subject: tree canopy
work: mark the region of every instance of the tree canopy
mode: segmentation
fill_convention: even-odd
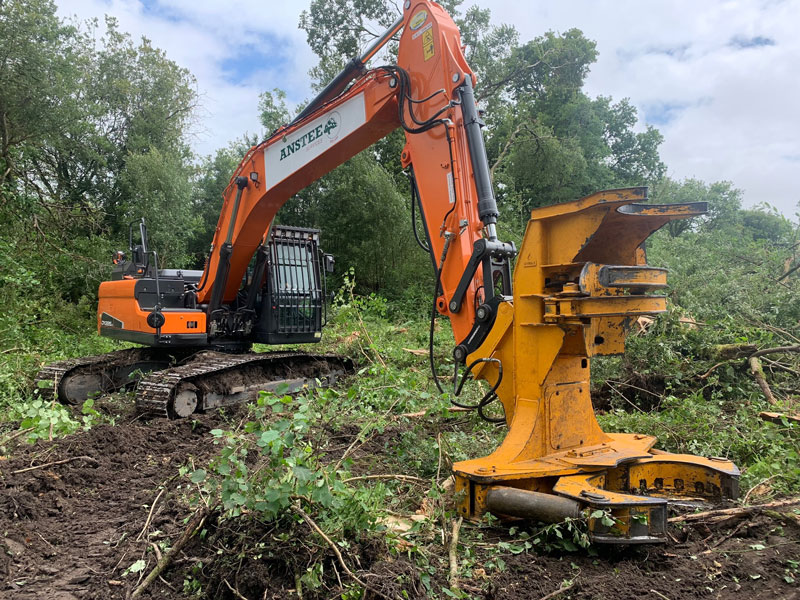
[[[201,266],[217,221],[223,191],[242,155],[259,139],[240,137],[206,158],[193,155],[186,140],[198,102],[194,77],[145,39],[135,40],[121,30],[113,18],[82,23],[60,19],[51,0],[17,0],[0,4],[0,53],[0,183],[3,245],[19,254],[41,257],[32,267],[67,299],[93,298],[96,285],[107,273],[106,255],[114,245],[125,246],[129,223],[144,216],[150,224],[152,240],[169,266]],[[443,3],[460,27],[469,62],[479,78],[476,93],[485,123],[484,134],[501,214],[501,230],[508,239],[520,239],[531,208],[571,200],[603,188],[648,184],[660,202],[707,201],[710,214],[694,224],[681,221],[669,225],[673,237],[697,229],[709,230],[735,222],[768,238],[785,234],[790,225],[768,210],[742,210],[741,193],[729,182],[676,181],[665,177],[666,168],[658,153],[663,138],[656,128],[640,125],[635,107],[626,99],[588,96],[583,84],[598,55],[596,44],[579,30],[550,31],[525,41],[513,25],[492,23],[491,11],[452,0]],[[354,267],[359,290],[400,296],[415,287],[429,288],[429,258],[417,248],[410,231],[408,174],[400,166],[403,133],[398,130],[291,198],[278,217],[283,223],[320,227],[326,249],[336,255],[342,272]],[[391,0],[313,0],[298,21],[319,61],[310,75],[317,89],[395,19],[398,11]],[[265,137],[293,118],[284,91],[267,83],[257,105]],[[398,45],[391,42],[381,60],[391,61]]]

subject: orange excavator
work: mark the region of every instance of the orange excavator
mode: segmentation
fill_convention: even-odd
[[[669,221],[703,214],[704,204],[647,205],[647,188],[610,189],[573,202],[533,210],[520,250],[498,238],[496,205],[473,87],[477,81],[465,58],[458,28],[444,10],[432,0],[406,0],[401,18],[347,67],[292,121],[246,153],[228,187],[204,271],[162,270],[148,244],[146,228],[140,223],[136,244],[131,226],[130,257],[118,252],[113,278],[99,286],[99,334],[147,346],[46,366],[38,379],[52,382],[61,399],[76,402],[94,390],[118,390],[138,374],[137,401],[139,412],[176,417],[246,399],[281,382],[297,388],[346,373],[351,365],[337,357],[298,353],[249,353],[252,343],[318,342],[324,319],[324,275],[333,260],[319,250],[319,231],[272,225],[280,208],[292,195],[399,127],[406,133],[401,163],[410,170],[415,205],[419,208],[435,272],[431,327],[431,367],[438,387],[432,354],[434,317],[448,316],[456,342],[453,349],[455,398],[468,379],[485,379],[490,389],[473,407],[489,420],[486,405],[499,399],[509,431],[501,446],[488,456],[453,465],[461,515],[475,519],[486,513],[554,521],[587,515],[592,538],[599,543],[640,543],[665,541],[667,498],[677,496],[706,502],[736,497],[739,471],[729,460],[666,453],[655,449],[653,436],[603,433],[593,413],[589,389],[591,356],[623,352],[625,336],[639,315],[665,311],[666,271],[647,266],[643,245],[647,237]],[[366,63],[396,34],[400,35],[397,64],[368,69]]]

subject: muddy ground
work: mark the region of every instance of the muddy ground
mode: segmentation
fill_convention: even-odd
[[[178,476],[179,467],[193,460],[202,465],[216,450],[208,431],[222,423],[221,416],[207,415],[195,420],[143,422],[128,415],[113,425],[104,425],[52,442],[16,446],[11,457],[0,462],[0,598],[66,600],[127,598],[143,576],[156,564],[158,542],[178,539],[192,510],[186,503],[186,478]],[[626,549],[601,548],[597,557],[584,552],[558,555],[507,554],[503,572],[473,568],[471,578],[462,581],[462,589],[473,598],[639,599],[680,600],[693,598],[738,599],[800,599],[798,564],[800,560],[800,517],[789,509],[779,514],[762,514],[751,518],[672,528],[670,544]],[[140,597],[166,599],[186,598],[193,588],[184,591],[185,580],[203,582],[202,597],[263,599],[297,597],[291,576],[276,559],[249,560],[236,572],[230,571],[231,587],[212,572],[224,532],[214,532],[214,519],[208,520],[209,541],[193,540],[169,569]],[[414,566],[401,556],[391,556],[380,543],[368,547],[352,549],[349,556],[358,575],[389,595],[404,592],[409,597],[426,597]],[[337,586],[327,583],[315,597],[339,597]],[[294,525],[293,535],[310,538],[310,532],[302,523]],[[485,541],[508,539],[504,529],[498,528]],[[140,559],[147,564],[140,573],[125,572]],[[447,574],[434,577],[433,591],[438,591]],[[344,447],[350,441],[339,436],[334,443]],[[269,532],[253,530],[247,534],[268,536]],[[438,547],[446,564],[447,547]],[[27,469],[61,461],[69,461],[41,468]],[[196,565],[205,564],[209,574]],[[243,535],[241,529],[229,535]]]

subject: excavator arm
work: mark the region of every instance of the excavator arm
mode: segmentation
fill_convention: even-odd
[[[484,278],[500,279],[499,288],[510,295],[510,260],[516,249],[497,240],[495,225],[498,216],[472,88],[475,78],[464,57],[458,29],[446,12],[434,2],[417,2],[360,58],[354,60],[291,124],[276,131],[269,139],[250,150],[235,172],[227,189],[207,264],[196,292],[196,303],[207,310],[210,336],[234,334],[225,325],[242,321],[231,319],[229,307],[236,297],[251,258],[266,241],[267,228],[285,201],[314,181],[400,126],[406,131],[406,144],[402,154],[403,164],[412,168],[441,292],[439,310],[450,317],[459,346],[459,358],[462,362],[488,332],[487,308],[481,311],[482,320],[476,321],[477,308],[493,300],[495,285],[484,286]],[[402,28],[397,65],[364,71],[364,64],[384,42]]]

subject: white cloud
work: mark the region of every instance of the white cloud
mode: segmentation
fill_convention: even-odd
[[[800,163],[800,119],[797,108],[800,84],[796,66],[800,60],[800,41],[795,32],[800,19],[800,3],[796,0],[772,1],[745,0],[669,1],[572,0],[567,2],[525,2],[497,0],[480,3],[492,9],[495,22],[511,22],[521,31],[521,40],[529,39],[549,29],[563,32],[575,26],[597,42],[599,58],[587,81],[587,93],[630,98],[644,120],[646,109],[662,105],[675,107],[671,120],[657,125],[666,138],[660,152],[674,178],[696,177],[707,181],[730,180],[745,192],[746,205],[768,202],[790,216],[797,210],[800,193],[797,186]],[[740,48],[748,39],[765,45]]]
[[[190,137],[194,150],[200,154],[210,154],[229,141],[247,133],[261,132],[257,107],[259,92],[276,87],[286,89],[290,103],[297,104],[311,94],[307,72],[315,63],[315,58],[305,40],[305,33],[297,28],[298,17],[305,3],[258,2],[251,0],[231,2],[168,0],[159,3],[136,0],[58,0],[59,14],[64,17],[75,16],[80,20],[107,15],[117,18],[121,30],[129,33],[136,39],[144,36],[166,52],[168,57],[189,70],[196,77],[201,106],[197,116],[197,123]],[[238,80],[224,67],[230,64],[243,65],[247,69]]]
[[[661,150],[673,178],[696,177],[709,181],[728,179],[744,190],[747,204],[767,201],[791,216],[800,198],[796,185],[800,163],[800,121],[796,106],[800,88],[796,65],[800,62],[800,40],[794,30],[800,21],[800,0],[662,0],[646,2],[630,0],[481,0],[477,3],[492,10],[494,23],[514,23],[525,41],[550,30],[563,32],[575,26],[598,43],[599,58],[587,80],[587,93],[630,99],[643,117],[649,113],[666,138]],[[110,14],[119,20],[121,29],[137,37],[144,35],[197,77],[202,106],[193,146],[198,153],[209,153],[246,132],[258,132],[257,99],[259,92],[278,86],[286,90],[292,103],[298,103],[311,94],[307,72],[316,61],[296,23],[309,1],[291,2],[184,0],[58,0],[60,14],[85,18]],[[242,71],[240,80],[234,80],[224,67],[234,64]],[[659,115],[658,108],[671,110]]]

